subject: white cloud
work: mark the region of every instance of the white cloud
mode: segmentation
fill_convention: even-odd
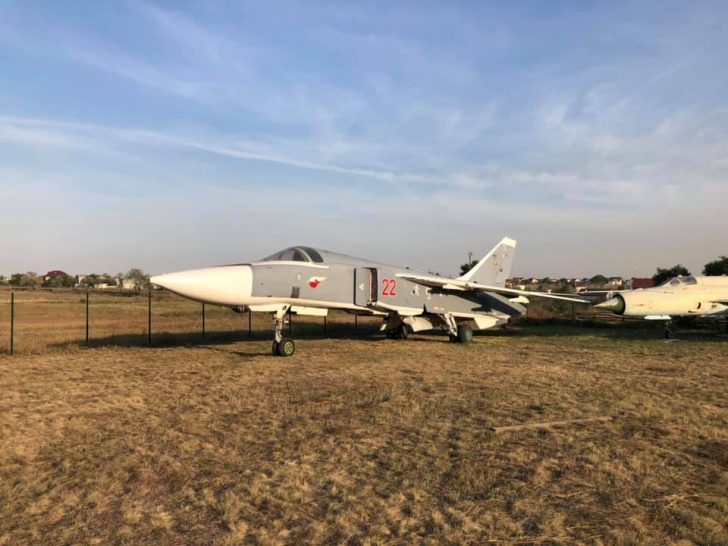
[[[505,233],[522,239],[519,267],[532,274],[629,273],[634,265],[646,272],[677,259],[695,263],[723,252],[728,196],[728,114],[724,95],[726,71],[720,57],[726,39],[709,24],[709,13],[690,7],[691,19],[680,25],[684,12],[646,7],[630,10],[605,4],[593,11],[550,9],[539,17],[521,8],[426,6],[414,12],[397,4],[383,14],[366,6],[244,5],[221,15],[219,6],[175,6],[174,10],[134,3],[121,24],[89,26],[84,18],[10,17],[23,32],[0,33],[14,63],[38,63],[40,70],[25,70],[29,98],[16,89],[8,112],[35,112],[40,117],[0,116],[0,196],[14,207],[4,232],[23,225],[28,233],[9,242],[19,263],[39,254],[49,236],[65,243],[82,236],[87,245],[73,257],[86,264],[132,262],[158,269],[226,259],[245,248],[254,257],[297,238],[390,261],[437,267],[459,262],[463,249],[484,250]],[[121,231],[125,233],[113,257],[103,242]],[[60,219],[72,235],[52,232],[48,217]],[[41,82],[58,81],[60,91],[43,95]],[[21,183],[40,196],[38,206],[16,185]],[[101,89],[87,109],[85,87]],[[129,27],[136,33],[112,32]]]

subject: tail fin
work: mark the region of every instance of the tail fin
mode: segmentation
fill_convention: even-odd
[[[471,281],[492,286],[497,286],[501,287],[505,286],[505,280],[510,277],[517,242],[505,236],[493,250],[479,261],[473,268],[463,275],[457,278],[458,280],[465,281]]]

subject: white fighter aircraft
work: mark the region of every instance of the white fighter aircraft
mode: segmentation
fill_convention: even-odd
[[[665,336],[670,339],[674,338],[674,332],[672,328],[672,319],[678,317],[695,316],[699,317],[728,315],[728,276],[680,276],[668,280],[656,287],[613,292],[613,297],[595,307],[628,317],[638,317],[665,322]]]
[[[448,332],[452,341],[466,343],[472,339],[473,331],[505,325],[511,317],[523,314],[529,296],[588,303],[584,300],[547,293],[528,292],[505,287],[505,280],[509,277],[517,242],[506,237],[468,272],[457,278],[443,277],[305,246],[287,248],[255,262],[185,271],[153,277],[151,282],[189,299],[229,307],[237,311],[247,310],[272,314],[275,319],[273,353],[279,356],[291,356],[295,349],[294,341],[283,337],[284,320],[288,312],[303,315],[325,316],[331,308],[357,314],[381,316],[383,320],[382,329],[390,339],[406,339],[410,332],[441,328]]]

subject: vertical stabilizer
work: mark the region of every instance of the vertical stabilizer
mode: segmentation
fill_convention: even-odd
[[[457,279],[459,280],[476,282],[492,286],[497,286],[501,287],[505,286],[505,282],[510,276],[516,248],[516,241],[505,236],[496,246],[493,250],[484,257],[469,271]]]

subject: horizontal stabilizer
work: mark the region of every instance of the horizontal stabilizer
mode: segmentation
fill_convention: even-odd
[[[589,304],[591,301],[564,295],[507,288],[499,286],[487,285],[482,283],[442,277],[401,273],[396,276],[422,285],[445,290],[483,292],[490,292],[508,296],[523,296],[527,298],[536,297],[564,301]]]

